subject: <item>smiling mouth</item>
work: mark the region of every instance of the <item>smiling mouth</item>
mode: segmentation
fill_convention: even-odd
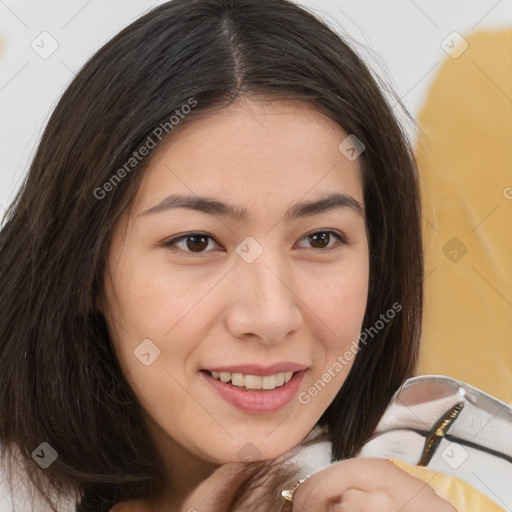
[[[244,388],[247,390],[253,390],[270,391],[283,386],[288,383],[297,372],[282,372],[271,375],[264,376],[250,375],[239,373],[217,372],[205,371],[208,374],[216,380],[233,386],[239,388]]]

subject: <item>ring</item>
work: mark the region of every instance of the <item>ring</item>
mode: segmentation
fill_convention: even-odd
[[[287,490],[283,490],[281,494],[285,501],[292,502],[293,498],[293,496],[298,487],[308,479],[312,475],[306,475],[305,477],[301,479],[291,488]]]

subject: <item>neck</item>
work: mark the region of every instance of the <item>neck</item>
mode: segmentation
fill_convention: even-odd
[[[165,461],[167,472],[167,484],[164,495],[157,503],[151,506],[151,512],[177,512],[183,509],[184,504],[188,502],[196,489],[215,472],[219,465],[205,460],[191,453],[173,439],[156,424],[146,416],[146,421],[151,435]],[[196,503],[196,509],[201,504]]]

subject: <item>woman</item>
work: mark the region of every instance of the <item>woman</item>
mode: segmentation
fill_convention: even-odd
[[[0,368],[2,450],[7,461],[18,455],[32,484],[52,505],[54,495],[78,492],[81,511],[275,510],[283,506],[280,490],[294,486],[293,510],[455,511],[430,488],[387,461],[353,459],[372,432],[393,393],[414,370],[420,332],[423,269],[417,172],[410,146],[369,70],[339,36],[308,12],[287,0],[174,0],[154,9],[118,34],[90,59],[63,95],[46,128],[26,180],[8,212],[0,236],[1,323]],[[298,486],[292,485],[305,474],[289,460],[303,447],[327,437],[332,443],[332,463]]]

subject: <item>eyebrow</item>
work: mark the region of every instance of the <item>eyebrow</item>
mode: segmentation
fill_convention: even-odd
[[[215,216],[227,217],[237,221],[247,221],[249,217],[246,207],[225,203],[210,197],[192,196],[174,194],[164,199],[157,205],[138,214],[137,217],[155,214],[179,208],[194,210],[210,215]],[[324,213],[339,208],[349,208],[364,218],[364,208],[362,204],[353,197],[342,193],[334,193],[317,200],[300,202],[293,205],[285,212],[284,221],[289,222],[298,218]]]

